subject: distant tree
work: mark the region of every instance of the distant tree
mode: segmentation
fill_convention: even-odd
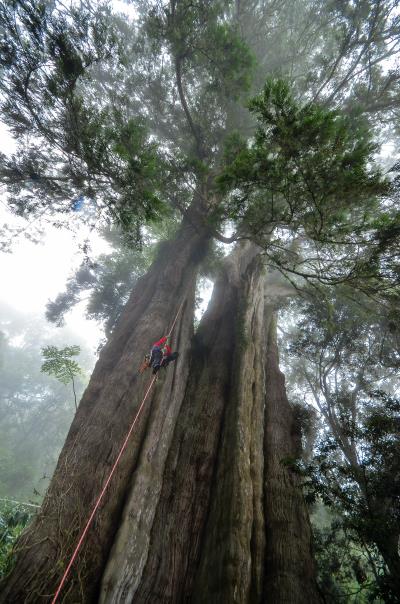
[[[394,288],[390,297],[378,303],[370,296],[355,295],[347,285],[334,288],[321,288],[318,293],[308,291],[306,300],[296,302],[296,310],[303,309],[291,332],[286,333],[287,357],[285,363],[296,384],[289,378],[294,393],[313,400],[321,419],[313,460],[307,464],[315,492],[340,515],[343,527],[351,533],[351,539],[361,547],[375,549],[380,555],[380,563],[375,563],[374,571],[385,596],[396,598],[400,595],[398,544],[400,533],[400,520],[398,505],[400,495],[399,472],[400,447],[399,432],[399,402],[396,398],[396,386],[400,357],[400,343],[398,325],[398,310]]]
[[[41,370],[49,375],[53,375],[62,383],[66,385],[71,381],[74,396],[75,408],[77,411],[77,400],[75,386],[75,377],[82,374],[82,370],[76,361],[71,358],[80,354],[80,346],[74,345],[60,349],[55,346],[46,346],[42,350],[43,357],[47,360],[42,364]]]
[[[356,534],[343,524],[342,516],[337,511],[337,515],[332,515],[329,523],[319,527],[317,519],[313,518],[314,549],[317,561],[319,585],[324,596],[326,604],[332,604],[352,602],[362,604],[373,601],[377,602],[376,598],[377,594],[376,586],[379,579],[379,572],[382,566],[382,560],[376,548],[368,546],[360,542]],[[378,602],[383,602],[379,598]]]
[[[154,256],[157,245],[151,242],[151,235],[147,234],[145,238],[146,248],[139,250],[129,245],[120,229],[103,229],[102,234],[112,250],[93,259],[86,255],[79,267],[67,280],[65,290],[57,295],[55,299],[48,302],[46,306],[46,318],[57,325],[63,325],[65,315],[84,298],[87,302],[86,311],[87,317],[96,319],[104,325],[106,338],[109,337],[134,285],[149,266]],[[152,229],[151,234],[157,229]]]
[[[342,454],[340,444],[333,436],[321,435],[318,442],[314,459],[306,468],[306,473],[309,477],[308,486],[313,494],[320,497],[323,502],[334,510],[340,517],[338,528],[343,529],[354,545],[364,551],[375,579],[375,585],[371,591],[383,598],[385,602],[399,602],[398,565],[398,546],[400,531],[400,516],[398,503],[400,498],[400,454],[399,431],[400,401],[381,392],[377,392],[364,402],[365,408],[362,419],[355,423],[349,415],[341,417],[341,427],[346,436],[354,442],[358,460],[350,464],[347,458]]]
[[[73,414],[68,389],[59,381],[41,372],[42,357],[41,348],[50,344],[63,348],[65,340],[77,337],[64,328],[59,335],[41,316],[24,314],[1,302],[0,307],[0,328],[3,333],[1,344],[0,417],[0,497],[28,500],[37,491],[34,500],[40,502],[44,491],[52,474],[58,454],[70,425]],[[82,339],[80,365],[89,372],[93,363],[93,355]],[[85,375],[78,375],[76,379],[76,391],[78,401],[86,384]]]

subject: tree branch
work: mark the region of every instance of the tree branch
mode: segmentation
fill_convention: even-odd
[[[195,125],[192,117],[190,113],[189,109],[183,89],[182,78],[182,57],[178,55],[175,59],[175,67],[177,84],[180,101],[186,117],[188,124],[193,135],[196,143],[196,148],[198,156],[201,160],[204,156],[204,152],[201,139],[198,131]]]
[[[218,240],[224,243],[229,244],[233,243],[241,239],[244,239],[244,237],[239,237],[235,234],[229,237],[227,237],[223,235],[217,231],[213,231],[213,236]]]

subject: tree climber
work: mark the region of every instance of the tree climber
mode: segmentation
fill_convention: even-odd
[[[166,343],[163,349],[163,355],[161,365],[161,367],[167,367],[169,363],[174,361],[178,358],[179,354],[179,352],[172,352],[170,346]]]
[[[145,359],[142,365],[139,370],[141,373],[148,367],[153,367],[153,374],[156,374],[161,367],[166,367],[171,362],[177,359],[179,353],[177,352],[172,353],[172,348],[167,344],[168,336],[165,336],[153,344],[150,355],[146,355]]]

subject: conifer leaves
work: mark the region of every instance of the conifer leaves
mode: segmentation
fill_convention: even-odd
[[[165,6],[155,4],[146,16],[146,30],[154,42],[158,41],[157,53],[163,47],[163,54],[173,71],[179,93],[181,108],[185,116],[186,126],[194,142],[191,152],[198,159],[211,159],[220,145],[229,106],[249,89],[255,60],[248,46],[239,34],[235,21],[231,16],[232,2],[226,2],[203,0],[197,3],[184,0],[178,2],[174,1]]]
[[[319,240],[332,239],[333,232],[342,232],[354,227],[354,222],[349,220],[358,206],[373,209],[376,196],[387,192],[387,186],[377,169],[369,167],[374,149],[368,131],[363,124],[351,122],[347,117],[312,104],[299,106],[292,96],[288,84],[279,80],[268,80],[261,94],[250,101],[248,109],[258,117],[258,127],[254,142],[246,149],[241,150],[219,179],[220,186],[225,192],[230,189],[234,191],[228,203],[228,211],[232,211],[233,217],[244,218],[254,211],[254,204],[262,193],[264,201],[263,212],[270,212],[272,223],[303,228],[308,237]]]
[[[331,111],[313,103],[300,105],[292,95],[288,84],[281,80],[269,79],[261,94],[250,101],[249,108],[259,121],[254,139],[247,144],[236,137],[229,140],[225,157],[225,167],[216,181],[219,192],[224,198],[225,215],[237,223],[239,236],[249,237],[264,247],[267,256],[273,266],[304,278],[329,283],[351,281],[358,286],[367,281],[375,289],[393,286],[383,275],[377,242],[380,238],[377,226],[383,215],[393,214],[393,200],[390,186],[374,163],[376,147],[372,141],[370,131],[363,119]],[[378,255],[375,268],[370,264],[371,254],[375,248]]]
[[[19,142],[18,153],[12,158],[1,157],[0,180],[7,185],[10,205],[22,216],[44,210],[48,219],[53,220],[54,213],[68,213],[75,198],[85,196],[89,202],[91,219],[100,227],[109,219],[120,225],[129,235],[134,245],[141,240],[141,226],[148,221],[157,220],[165,214],[165,204],[159,199],[165,172],[156,145],[150,141],[143,119],[132,115],[128,108],[115,106],[108,97],[95,92],[101,90],[101,82],[94,79],[94,68],[111,71],[120,63],[114,24],[105,5],[70,7],[31,0],[14,0],[12,4],[0,3],[0,26],[4,33],[0,54],[0,61],[4,71],[0,91],[0,100],[4,120]]]
[[[164,35],[170,46],[172,55],[185,61],[189,70],[196,70],[199,78],[205,78],[203,82],[204,86],[215,93],[224,95],[228,98],[233,95],[236,99],[239,94],[250,87],[251,70],[254,65],[254,58],[249,48],[236,30],[235,23],[229,16],[229,12],[232,2],[211,1],[205,0],[196,4],[187,0],[178,2],[170,2],[170,8],[163,11],[166,18],[159,18],[160,25],[164,22]]]
[[[3,33],[3,42],[0,55],[0,62],[5,71],[1,86],[2,106],[5,116],[10,118],[9,125],[16,135],[27,133],[38,135],[48,130],[46,126],[51,116],[55,118],[67,108],[68,99],[74,91],[78,79],[86,73],[89,66],[109,56],[115,43],[111,32],[106,29],[101,8],[96,12],[84,7],[64,9],[54,3],[36,2],[32,0],[15,0],[11,3],[1,3],[0,8],[0,23]],[[19,117],[21,121],[21,131],[14,121]]]

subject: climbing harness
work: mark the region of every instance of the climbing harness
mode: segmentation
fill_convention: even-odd
[[[127,434],[112,468],[96,501],[92,511],[82,532],[79,539],[54,596],[50,604],[54,604],[56,603],[74,562],[95,516],[96,512],[99,507],[104,495],[111,480],[128,443],[130,437],[141,412],[153,385],[156,380],[157,376],[154,375],[149,385],[138,410],[131,424]],[[184,303],[184,300],[179,307],[171,328],[167,337],[170,337],[175,326],[176,322]]]

